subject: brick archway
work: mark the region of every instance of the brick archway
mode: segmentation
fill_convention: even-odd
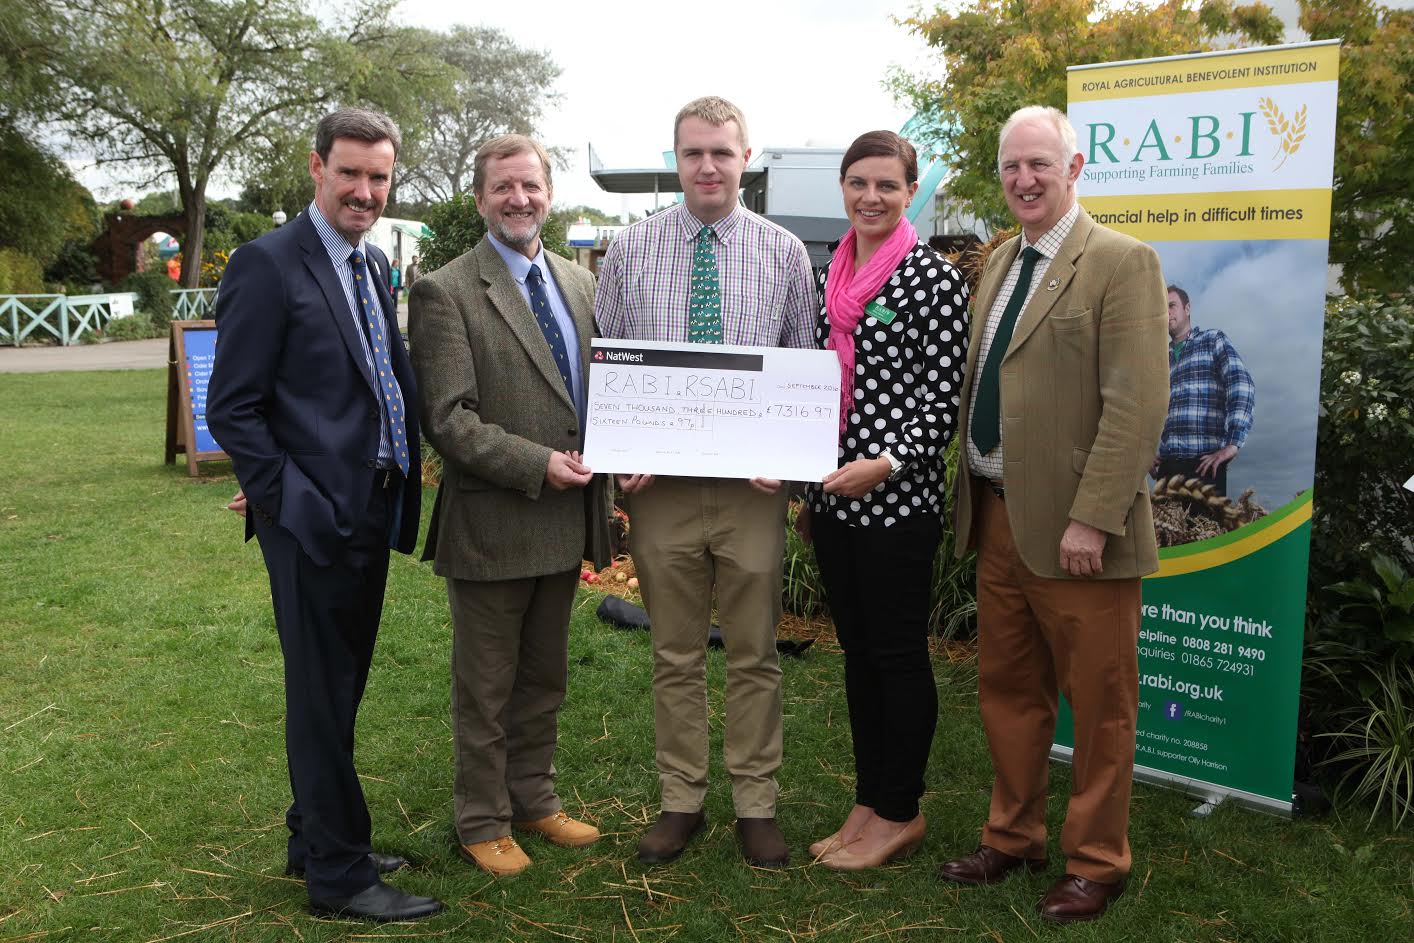
[[[90,245],[97,262],[98,275],[107,283],[117,283],[137,270],[138,251],[142,241],[159,232],[165,232],[181,239],[187,234],[187,224],[182,214],[160,215],[140,215],[130,212],[106,213],[104,230]]]

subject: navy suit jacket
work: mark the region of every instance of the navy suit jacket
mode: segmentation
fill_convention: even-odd
[[[215,314],[218,330],[215,361],[208,388],[207,417],[212,434],[232,460],[235,472],[248,501],[246,540],[253,534],[254,517],[289,531],[316,565],[340,562],[373,488],[380,433],[379,391],[367,365],[339,278],[307,212],[238,249],[231,258],[222,279]],[[405,554],[414,550],[420,519],[420,445],[416,383],[394,317],[389,319],[390,359],[404,398],[410,463],[392,546]],[[385,313],[395,311],[383,280],[389,267],[384,253],[367,243],[368,262],[378,274],[371,279]]]

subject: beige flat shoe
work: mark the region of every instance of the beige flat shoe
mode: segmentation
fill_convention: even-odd
[[[894,838],[871,851],[857,850],[860,842],[852,842],[821,857],[819,863],[827,868],[840,871],[856,871],[879,867],[892,862],[907,859],[917,852],[921,846],[926,833],[926,821],[921,814],[912,820]]]

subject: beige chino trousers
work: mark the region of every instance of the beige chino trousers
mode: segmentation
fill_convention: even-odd
[[[765,496],[740,479],[658,478],[647,490],[630,496],[630,543],[652,629],[656,752],[663,812],[696,812],[703,807],[708,782],[709,738],[706,686],[706,655],[714,586],[727,663],[724,763],[732,781],[733,801],[737,818],[774,818],[783,739],[781,676],[775,641],[781,606],[787,491]]]

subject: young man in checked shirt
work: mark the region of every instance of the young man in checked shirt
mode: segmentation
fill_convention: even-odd
[[[1151,475],[1158,481],[1176,474],[1214,484],[1219,494],[1227,494],[1227,466],[1243,446],[1252,427],[1255,392],[1252,376],[1224,332],[1192,326],[1189,293],[1176,285],[1168,285],[1168,331],[1171,339],[1169,352],[1171,393],[1166,423]]]
[[[780,616],[786,489],[775,479],[660,478],[639,474],[617,476],[630,504],[633,555],[652,626],[656,756],[660,776],[661,816],[638,844],[638,860],[649,865],[673,860],[703,827],[709,760],[705,656],[714,585],[727,657],[725,763],[732,780],[737,834],[744,858],[755,866],[781,867],[788,863],[789,849],[775,820],[776,774],[782,758],[782,700],[774,631]],[[816,301],[807,253],[799,239],[738,204],[740,179],[750,156],[745,119],[732,103],[708,96],[685,105],[675,119],[674,145],[684,201],[629,227],[614,240],[601,265],[595,308],[597,326],[605,338],[811,348]]]

